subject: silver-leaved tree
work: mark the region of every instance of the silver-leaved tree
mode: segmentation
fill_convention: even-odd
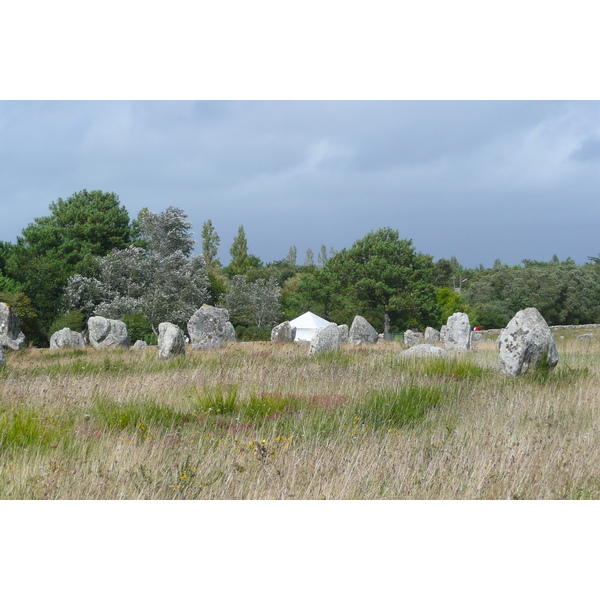
[[[259,327],[271,327],[277,324],[282,317],[280,298],[280,289],[275,278],[259,279],[250,283],[245,275],[234,275],[227,284],[227,292],[221,296],[219,304],[228,310],[230,318],[234,323]]]
[[[135,313],[142,314],[157,332],[159,322],[169,321],[184,326],[192,315],[209,297],[207,269],[203,256],[192,256],[193,245],[191,225],[182,209],[171,207],[158,214],[144,208],[138,215],[139,239],[140,246],[131,246],[122,250],[115,249],[106,256],[96,259],[99,273],[97,279],[75,275],[70,278],[65,289],[67,310],[79,309],[87,316],[95,315],[116,318]]]

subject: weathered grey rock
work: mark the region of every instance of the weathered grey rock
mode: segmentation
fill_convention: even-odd
[[[521,374],[534,370],[540,366],[540,361],[544,362],[547,366],[554,367],[558,362],[559,357],[555,342],[550,329],[543,317],[536,308],[527,308],[516,313],[501,334],[498,341],[499,350],[500,368],[503,373],[510,377],[516,377]]]
[[[208,349],[219,348],[229,342],[235,342],[235,331],[233,326],[229,320],[229,312],[225,309],[204,305],[194,313],[188,322],[188,331],[193,349]]]
[[[137,340],[132,347],[133,350],[140,350],[148,348],[148,343],[142,340]]]
[[[440,347],[429,344],[419,344],[401,352],[401,355],[406,356],[418,357],[443,356],[448,356],[448,351]]]
[[[340,344],[348,344],[349,342],[349,328],[347,324],[341,324],[343,325],[338,325],[338,329],[340,338]]]
[[[90,343],[94,348],[123,347],[128,348],[130,344],[129,336],[127,327],[125,323],[119,320],[109,319],[99,316],[95,316],[88,319],[88,330]]]
[[[473,331],[471,334],[471,344],[475,343],[480,342],[484,340],[483,334],[481,332],[477,331]]]
[[[582,334],[578,336],[577,335],[577,340],[582,341],[592,341],[594,338],[594,334],[590,333],[586,333],[588,334]]]
[[[271,341],[274,343],[293,343],[296,333],[296,328],[290,325],[290,321],[285,321],[274,327],[271,332]]]
[[[421,332],[416,332],[411,330],[407,330],[404,334],[404,343],[410,347],[412,347],[423,343],[424,337]]]
[[[161,359],[168,359],[180,355],[185,354],[185,334],[177,325],[167,322],[159,323],[158,349],[159,347],[158,357]]]
[[[424,341],[427,342],[439,342],[440,340],[440,332],[437,330],[431,327],[427,327],[425,330],[424,337]]]
[[[444,345],[446,350],[463,351],[471,351],[471,332],[470,321],[468,315],[464,313],[457,312],[450,316],[447,321],[444,339]]]
[[[24,334],[20,331],[20,320],[10,305],[0,301],[0,344],[16,351],[23,349],[26,342]]]
[[[6,354],[4,348],[2,344],[0,344],[0,368],[3,368],[6,364]]]
[[[338,350],[340,346],[340,337],[337,324],[333,323],[328,323],[328,324],[319,328],[311,340],[308,354],[310,355],[330,351]]]
[[[443,325],[440,330],[440,341],[442,342],[446,341],[445,340],[447,329],[447,325]]]
[[[56,349],[65,347],[82,348],[86,346],[83,335],[81,333],[74,331],[66,327],[56,332],[50,337],[50,349]]]
[[[355,345],[360,345],[364,343],[368,343],[375,344],[378,340],[378,333],[368,322],[368,321],[361,316],[355,316],[355,317],[349,331],[349,343]]]

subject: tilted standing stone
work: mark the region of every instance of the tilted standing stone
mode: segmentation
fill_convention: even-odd
[[[67,327],[55,332],[50,339],[50,349],[57,349],[65,347],[84,348],[86,344],[83,336],[81,333],[74,331]]]
[[[468,315],[464,313],[457,312],[450,316],[447,321],[444,339],[445,350],[466,351],[471,351],[471,332],[470,321]]]
[[[349,342],[349,328],[347,324],[341,324],[343,325],[338,325],[338,329],[340,338],[340,344],[348,344]]]
[[[419,332],[415,332],[411,330],[407,330],[404,334],[404,343],[410,347],[423,343],[423,334]]]
[[[510,377],[514,377],[539,368],[541,361],[551,368],[557,365],[559,357],[555,342],[550,329],[543,317],[536,308],[530,307],[516,313],[499,336],[498,346],[501,372]]]
[[[90,344],[95,348],[116,347],[121,347],[128,348],[130,344],[128,330],[126,324],[119,320],[108,319],[100,316],[93,316],[88,321],[88,328]]]
[[[229,312],[225,309],[205,305],[197,310],[188,322],[188,331],[193,349],[210,349],[219,348],[229,342],[235,342],[235,330],[232,324],[229,320]]]
[[[311,340],[308,354],[310,355],[328,351],[334,351],[339,349],[340,345],[340,337],[337,324],[333,323],[330,323],[320,328],[319,328]]]
[[[440,340],[440,332],[437,330],[431,327],[427,327],[425,330],[424,337],[424,341],[427,342],[439,342]]]
[[[290,325],[290,321],[285,321],[274,327],[271,332],[271,341],[275,343],[290,343],[294,341],[296,333],[296,328]]]
[[[20,320],[9,304],[0,301],[0,344],[16,351],[23,349],[26,342],[24,334],[20,330]]]
[[[177,325],[167,322],[159,323],[159,328],[158,345],[159,349],[158,356],[161,359],[168,359],[176,356],[185,354],[185,336],[183,331]]]
[[[361,316],[355,316],[355,317],[349,331],[349,344],[358,345],[365,343],[375,344],[378,340],[378,332],[370,325],[366,319]]]

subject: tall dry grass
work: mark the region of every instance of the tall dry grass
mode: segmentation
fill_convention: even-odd
[[[553,372],[510,380],[499,374],[495,343],[483,342],[470,354],[444,360],[402,359],[400,343],[390,342],[308,358],[305,346],[273,346],[268,343],[236,344],[220,350],[188,352],[185,358],[158,362],[155,348],[144,351],[56,351],[32,349],[8,355],[9,366],[0,377],[0,499],[567,499],[600,497],[600,389],[600,343],[557,339],[561,361]]]

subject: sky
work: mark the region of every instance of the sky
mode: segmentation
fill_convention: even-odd
[[[0,239],[12,242],[33,219],[49,214],[49,204],[83,189],[115,192],[133,219],[144,206],[157,213],[172,205],[184,210],[192,222],[199,253],[201,225],[210,218],[221,239],[220,258],[225,265],[230,261],[229,249],[240,224],[244,226],[250,251],[266,262],[285,258],[291,245],[296,246],[300,265],[304,262],[308,247],[317,255],[322,245],[339,251],[378,227],[391,227],[413,242],[416,250],[440,259],[455,256],[465,267],[491,266],[496,258],[513,265],[524,259],[550,260],[554,254],[581,263],[600,253],[598,230],[600,219],[600,101],[329,100],[154,100],[5,100],[0,103]]]

